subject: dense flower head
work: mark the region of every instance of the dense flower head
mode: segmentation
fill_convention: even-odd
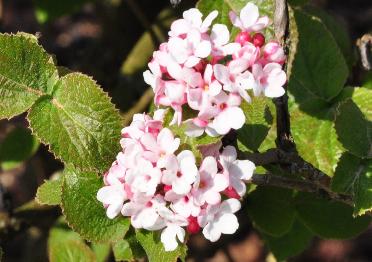
[[[184,242],[186,232],[193,234],[201,230],[206,238],[212,241],[217,241],[222,234],[232,234],[238,229],[237,217],[233,214],[240,209],[239,199],[244,195],[246,188],[244,181],[249,180],[256,166],[248,160],[237,160],[236,148],[229,146],[221,149],[217,147],[207,155],[202,155],[202,159],[197,159],[192,151],[180,149],[180,139],[174,136],[171,130],[163,126],[164,110],[159,110],[154,113],[154,117],[144,114],[135,114],[131,125],[123,129],[121,142],[122,148],[108,172],[104,174],[104,186],[97,192],[97,199],[105,206],[107,216],[112,219],[119,215],[130,217],[132,226],[137,229],[142,228],[148,230],[161,230],[161,239],[167,251],[173,250],[178,246],[178,242]]]
[[[161,230],[161,240],[167,252],[176,249],[179,242],[184,242],[186,234],[194,234],[202,231],[203,235],[211,241],[217,241],[222,234],[233,234],[240,225],[235,214],[241,207],[240,201],[246,193],[246,183],[252,177],[255,165],[248,160],[237,160],[237,150],[232,146],[222,147],[220,142],[205,146],[195,154],[170,130],[172,125],[184,125],[185,135],[191,137],[198,137],[204,134],[213,137],[226,134],[232,129],[240,129],[245,122],[245,116],[240,106],[243,101],[251,102],[251,96],[279,97],[283,95],[286,75],[282,68],[286,58],[283,49],[278,42],[265,39],[265,30],[270,20],[265,16],[260,18],[257,6],[249,2],[238,14],[231,12],[229,14],[232,24],[240,30],[236,35],[232,35],[225,24],[212,24],[219,12],[213,11],[203,19],[202,13],[195,8],[185,11],[182,18],[173,22],[167,42],[160,45],[159,50],[155,51],[144,75],[144,81],[152,87],[155,95],[154,102],[159,109],[155,111],[152,117],[146,114],[135,114],[130,126],[123,128],[121,142],[122,151],[118,153],[116,160],[104,175],[104,185],[97,193],[97,199],[105,206],[107,216],[112,219],[120,215],[130,218],[131,224],[136,229]],[[170,107],[174,113],[169,127],[164,125]]]
[[[225,24],[212,24],[219,12],[213,11],[203,19],[202,13],[195,8],[185,11],[182,18],[173,22],[167,42],[161,44],[159,50],[155,51],[149,65],[149,70],[143,73],[145,81],[153,88],[155,95],[154,104],[160,107],[171,107],[175,112],[171,124],[186,125],[186,135],[193,137],[201,136],[205,133],[210,136],[226,135],[231,129],[238,129],[242,127],[245,121],[245,117],[240,106],[243,100],[251,102],[251,95],[257,96],[280,97],[285,93],[283,86],[286,81],[286,73],[281,69],[286,58],[283,49],[278,42],[264,38],[265,29],[269,24],[268,17],[259,15],[258,7],[252,3],[248,3],[237,15],[233,10],[229,14],[232,24],[241,31],[234,37]],[[184,119],[183,113],[186,109],[194,112],[194,118]],[[232,37],[236,40],[231,42]]]

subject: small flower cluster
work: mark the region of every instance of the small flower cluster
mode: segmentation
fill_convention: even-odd
[[[166,251],[174,250],[178,245],[177,239],[183,243],[185,236],[184,226],[189,234],[196,233],[201,229],[205,237],[211,241],[217,241],[222,234],[231,234],[235,232],[239,225],[234,213],[240,209],[239,199],[245,194],[246,188],[244,181],[250,179],[255,168],[254,164],[247,160],[237,160],[237,154],[235,148],[231,146],[225,147],[222,152],[216,151],[203,156],[199,168],[193,152],[180,149],[180,138],[175,138],[170,129],[163,127],[164,110],[160,109],[154,113],[153,118],[145,114],[136,114],[131,125],[123,129],[121,143],[123,151],[118,154],[116,160],[104,177],[104,186],[97,192],[97,199],[105,205],[107,216],[112,219],[120,214],[131,218],[131,223],[134,228],[142,228],[148,230],[162,230],[161,239]]]
[[[231,35],[226,25],[220,24],[215,24],[211,27],[212,22],[218,15],[218,11],[213,11],[203,21],[201,12],[194,8],[183,13],[183,19],[176,20],[171,26],[168,42],[161,44],[159,50],[154,52],[152,60],[149,64],[149,69],[144,74],[144,80],[154,89],[156,105],[170,107],[175,111],[171,124],[180,124],[184,121],[187,127],[186,134],[193,137],[201,136],[204,132],[210,136],[225,135],[232,129],[238,129],[242,127],[245,121],[245,117],[240,107],[243,98],[248,103],[251,99],[247,91],[252,90],[255,96],[264,95],[268,97],[278,97],[284,94],[283,86],[286,81],[286,75],[282,68],[285,58],[284,52],[281,46],[276,41],[266,41],[262,32],[269,23],[268,17],[260,17],[257,6],[249,2],[241,11],[239,16],[233,12],[229,12],[232,24],[240,30],[234,42],[230,42]],[[182,121],[182,113],[185,106],[196,112],[196,117]]]

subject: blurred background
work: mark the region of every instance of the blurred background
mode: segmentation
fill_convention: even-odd
[[[37,35],[42,46],[50,53],[55,55],[58,65],[67,67],[74,71],[80,71],[93,77],[112,98],[112,100],[128,119],[131,113],[130,109],[135,105],[142,112],[152,97],[148,93],[141,97],[147,89],[142,77],[142,73],[153,51],[166,37],[166,32],[172,20],[181,15],[182,11],[195,5],[195,0],[185,0],[175,7],[166,0],[23,0],[0,0],[0,31],[8,33],[25,32]],[[23,114],[9,121],[5,120],[0,121],[0,242],[5,254],[4,261],[47,261],[47,244],[48,230],[61,213],[57,208],[48,208],[30,216],[34,218],[29,225],[17,224],[9,231],[1,221],[11,213],[33,203],[37,187],[63,167],[44,146],[39,144],[26,129],[28,124]],[[265,246],[259,235],[253,228],[247,217],[247,211],[243,208],[239,213],[242,223],[238,233],[232,236],[226,236],[216,243],[207,242],[203,237],[197,235],[190,238],[188,261],[235,261],[239,262],[262,261],[275,261]],[[345,241],[313,239],[309,243],[309,248],[289,261],[372,261],[372,226],[368,231],[354,239]],[[312,0],[311,4],[322,8],[334,16],[346,29],[354,46],[358,37],[372,30],[372,0]],[[363,77],[362,71],[359,65],[355,65],[352,80],[357,86]]]

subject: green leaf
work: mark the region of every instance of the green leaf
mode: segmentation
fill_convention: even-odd
[[[179,257],[183,261],[185,261],[186,254],[187,248],[185,244],[179,244],[176,250],[170,252],[166,252],[163,245],[160,240],[159,232],[148,231],[142,230],[138,230],[136,233],[136,237],[139,242],[142,246],[146,253],[148,257],[149,262],[176,262]]]
[[[34,155],[37,150],[39,146],[39,143],[35,137],[31,135],[30,130],[20,127],[16,127],[9,133],[7,135],[2,143],[0,143],[0,165],[3,170],[9,170],[18,166],[24,161],[25,161],[33,155]]]
[[[17,34],[18,35],[0,34],[0,119],[9,118],[24,112],[30,108],[38,98],[45,94],[51,94],[54,83],[58,80],[57,70],[51,58],[35,40],[25,35]]]
[[[92,249],[94,253],[96,258],[96,262],[107,262],[110,255],[111,248],[109,244],[103,243],[104,244],[96,243],[92,243],[91,248]]]
[[[312,96],[325,101],[329,101],[340,93],[348,75],[348,70],[347,65],[342,53],[333,36],[319,18],[307,14],[297,9],[294,9],[294,15],[291,21],[291,27],[293,31],[291,42],[295,45],[297,42],[297,46],[291,46],[292,52],[289,59],[295,59],[289,69],[289,73],[290,77],[288,85],[289,90],[295,98],[296,102],[301,103],[309,97],[309,92]]]
[[[372,158],[372,91],[365,88],[356,88],[353,94],[352,99],[340,105],[336,119],[336,129],[339,140],[345,148],[358,157],[367,158]]]
[[[352,97],[352,99],[362,112],[365,117],[368,121],[372,121],[372,87],[369,87],[365,86],[367,87],[355,88]]]
[[[45,180],[43,184],[37,189],[36,197],[35,199],[39,204],[44,205],[57,205],[61,204],[62,186],[63,179],[60,175],[57,179],[51,180]]]
[[[113,244],[113,250],[114,256],[116,261],[133,261],[141,259],[146,257],[146,253],[136,237],[136,233],[134,229],[130,227],[130,229],[125,236],[125,239],[120,240]]]
[[[338,202],[334,202],[321,198],[315,196],[309,193],[304,193],[302,192],[297,194],[295,201],[297,214],[300,220],[313,232],[319,236],[325,238],[345,239],[353,237],[361,233],[369,226],[371,219],[369,216],[361,216],[353,219],[353,208],[342,203]]]
[[[341,158],[336,169],[335,175],[332,180],[332,190],[340,193],[351,194],[355,203],[354,215],[363,215],[368,211],[372,210],[372,160],[363,160],[349,153],[344,153]]]
[[[113,245],[113,251],[115,259],[115,261],[135,261],[136,256],[133,254],[129,241],[128,241],[124,239],[122,240],[120,240]]]
[[[262,97],[258,97],[253,99],[251,103],[243,102],[241,106],[244,112],[246,118],[246,122],[242,128],[237,131],[238,135],[238,141],[239,149],[245,151],[257,151],[267,136],[271,127],[273,123],[273,103],[268,98]]]
[[[293,224],[289,232],[280,237],[275,237],[268,235],[264,234],[263,238],[268,245],[270,250],[278,261],[283,261],[289,258],[298,254],[304,250],[309,246],[314,235],[297,219],[296,219]]]
[[[323,10],[321,9],[310,6],[306,6],[305,11],[307,14],[312,15],[320,19],[325,26],[327,30],[331,33],[343,54],[346,61],[350,69],[353,64],[355,59],[354,54],[352,50],[351,44],[350,37],[345,29],[347,26],[341,21],[336,20],[336,19]]]
[[[92,262],[96,262],[95,255],[90,248],[86,245],[78,234],[70,230],[64,222],[63,219],[59,219],[56,223],[51,229],[49,233],[48,242],[48,246],[49,260],[53,262],[74,261],[80,261],[84,262],[87,261]]]
[[[273,187],[257,187],[247,198],[247,204],[248,214],[251,218],[254,224],[260,231],[273,236],[281,236],[288,232],[291,228],[295,217],[295,211],[292,205],[293,192],[290,190]]]
[[[113,242],[123,238],[129,227],[129,220],[125,218],[121,217],[113,219],[109,219],[106,215],[103,205],[95,198],[98,191],[103,185],[102,178],[97,176],[95,173],[81,172],[69,169],[64,172],[64,176],[62,188],[62,210],[68,224],[85,239],[95,242]]]
[[[296,108],[290,110],[291,122],[291,131],[299,153],[305,160],[331,177],[334,173],[335,168],[340,157],[344,150],[341,144],[337,139],[337,136],[333,121],[333,110],[329,108],[324,108],[319,104],[313,103],[314,107],[318,106],[318,112],[313,116],[307,114]]]
[[[120,240],[113,245],[113,251],[115,259],[115,261],[132,261],[135,259],[132,253],[129,242],[127,240],[121,239],[123,240]]]
[[[59,158],[65,162],[81,170],[104,172],[111,164],[120,148],[119,144],[121,127],[120,120],[120,116],[107,96],[92,79],[87,76],[77,73],[73,73],[60,78],[56,86],[53,97],[46,96],[40,99],[31,109],[28,115],[31,127],[35,135],[41,139],[45,144],[49,144],[51,150]]]

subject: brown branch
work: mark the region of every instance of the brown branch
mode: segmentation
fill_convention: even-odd
[[[290,119],[288,109],[288,96],[286,92],[282,97],[276,98],[274,100],[276,111],[277,136],[276,143],[278,147],[282,149],[287,151],[291,151],[295,150],[295,145],[294,145],[290,130]],[[281,44],[284,48],[285,53],[288,57],[288,52],[289,50],[287,41],[289,33],[289,23],[288,6],[286,0],[276,0],[275,2],[274,25],[275,35],[277,39]],[[286,68],[286,64],[282,65]],[[284,87],[286,90],[286,85]]]
[[[330,178],[324,173],[306,161],[297,154],[297,152],[287,152],[283,150],[279,149],[271,149],[267,151],[262,153],[253,153],[239,152],[239,159],[247,159],[253,162],[257,165],[279,164],[284,167],[285,167],[288,173],[295,175],[299,175],[316,185],[319,188],[326,190],[328,190],[330,183]]]
[[[357,46],[358,46],[362,64],[363,68],[367,71],[371,70],[372,68],[372,34],[366,34],[361,37],[361,38],[357,40]]]
[[[339,194],[331,191],[332,190],[317,187],[316,185],[309,181],[289,178],[290,177],[278,176],[270,174],[258,175],[260,174],[254,174],[251,179],[251,183],[261,186],[274,186],[284,188],[297,190],[302,192],[306,192],[313,193],[331,200],[339,201],[353,207],[353,202],[351,196],[343,194]]]

